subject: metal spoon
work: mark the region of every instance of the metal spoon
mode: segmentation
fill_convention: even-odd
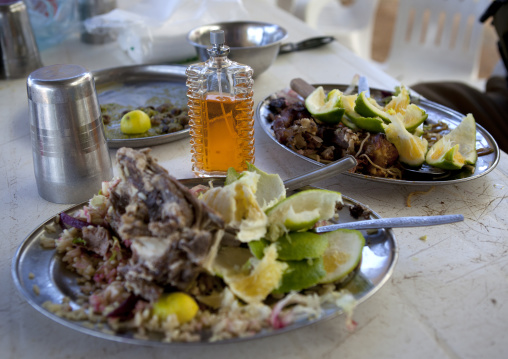
[[[343,228],[350,229],[369,229],[392,228],[417,227],[424,226],[431,226],[459,222],[464,220],[464,216],[460,214],[454,214],[452,215],[426,216],[406,217],[385,218],[343,223],[317,227],[313,229],[314,232],[319,233],[324,233]]]
[[[452,172],[445,170],[425,164],[422,164],[422,166],[417,168],[408,166],[401,163],[404,170],[406,176],[411,178],[424,177],[428,179],[429,177],[433,179],[441,179],[449,176]]]
[[[339,160],[327,165],[302,175],[284,181],[284,184],[288,191],[294,190],[328,178],[334,175],[334,174],[341,173],[353,168],[357,165],[357,161],[353,156],[347,155]]]
[[[357,165],[356,159],[352,156],[348,155],[339,160],[301,175],[289,179],[283,182],[287,190],[288,191],[292,191],[331,177],[335,175],[349,170],[353,168]],[[226,178],[222,177],[210,177],[205,179],[201,178],[197,178],[179,179],[179,182],[189,187],[191,187],[213,181],[221,186]]]

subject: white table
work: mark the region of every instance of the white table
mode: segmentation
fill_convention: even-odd
[[[265,358],[508,358],[508,307],[506,303],[508,296],[508,221],[508,156],[503,152],[498,167],[485,177],[457,185],[438,186],[432,192],[413,198],[411,207],[405,206],[409,192],[430,188],[394,185],[362,180],[343,175],[319,184],[329,187],[368,205],[384,217],[396,216],[462,213],[466,217],[463,223],[420,229],[394,229],[399,248],[399,259],[391,279],[371,298],[357,308],[354,318],[359,325],[354,332],[348,332],[341,317],[282,335],[238,344],[160,348],[120,344],[79,333],[55,323],[33,309],[18,293],[11,278],[11,261],[16,249],[26,236],[43,221],[67,207],[47,202],[39,197],[34,179],[25,84],[25,80],[0,81],[1,130],[0,135],[0,219],[4,225],[0,231],[0,358],[86,358],[90,357],[145,358]],[[349,83],[355,73],[366,75],[372,86],[392,90],[396,81],[363,60],[356,57],[339,44],[335,43],[322,48],[280,56],[272,67],[255,81],[255,103],[270,93],[287,86],[293,77],[302,77],[313,83]],[[75,36],[61,46],[41,53],[44,64],[78,63],[92,70],[131,64],[129,59],[112,44],[101,46],[83,45]],[[282,150],[257,127],[256,132],[256,164],[269,172],[278,172],[283,179],[310,170],[315,166]],[[192,177],[188,139],[153,147],[153,153],[176,178]],[[290,34],[289,41],[297,41],[316,34],[298,20],[278,9],[262,10],[249,4],[253,19],[277,22],[287,28]],[[419,239],[424,235],[428,236],[426,242]]]

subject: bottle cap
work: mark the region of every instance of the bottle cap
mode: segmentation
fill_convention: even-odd
[[[212,45],[220,45],[224,44],[225,40],[224,30],[214,30],[210,32],[210,40]]]
[[[229,47],[225,45],[224,46],[225,40],[225,35],[224,30],[214,30],[210,31],[210,41],[213,47],[208,49],[210,56],[224,56],[229,54]]]

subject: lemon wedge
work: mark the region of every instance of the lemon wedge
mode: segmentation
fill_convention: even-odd
[[[202,194],[201,198],[208,206],[220,214],[227,225],[238,230],[237,235],[237,239],[244,242],[261,238],[266,234],[267,216],[259,204],[255,194],[260,176],[257,172],[244,171],[238,179],[223,187],[214,187]]]
[[[280,286],[273,291],[275,293],[287,293],[291,291],[300,291],[318,284],[326,275],[323,263],[323,257],[297,261],[286,261],[287,267],[283,274]]]
[[[466,164],[474,165],[477,161],[476,142],[476,126],[475,119],[471,113],[464,117],[459,125],[449,133],[445,135],[440,139],[431,147],[426,156],[426,161],[429,165],[440,168],[454,170],[462,168]]]
[[[326,95],[322,85],[313,91],[305,100],[305,105],[310,114],[317,120],[324,123],[332,124],[336,124],[340,122],[344,114],[344,108],[340,108],[340,100],[342,93],[337,89],[332,90]]]
[[[271,241],[275,241],[285,233],[293,231],[301,231],[311,228],[317,221],[330,219],[336,214],[335,210],[337,203],[342,203],[342,197],[340,193],[334,191],[318,189],[312,189],[310,190],[302,191],[284,199],[266,211],[268,219],[268,229],[266,238]]]
[[[273,244],[266,248],[262,259],[258,260],[253,257],[248,249],[240,247],[222,247],[215,260],[213,267],[215,272],[224,279],[231,291],[239,298],[248,303],[260,303],[274,290],[279,287],[284,272],[289,266],[285,263],[277,261],[277,250]]]
[[[375,99],[367,96],[367,92],[363,91],[357,97],[355,101],[355,105],[354,110],[362,116],[369,118],[373,118],[377,117],[381,118],[384,122],[390,122],[390,118],[389,118],[387,113],[385,112],[383,107],[378,104]]]
[[[410,98],[409,91],[403,86],[402,86],[399,93],[390,100],[390,102],[383,107],[376,102],[375,99],[368,97],[365,92],[360,93],[356,99],[354,108],[357,113],[367,118],[379,118],[387,123],[391,123],[391,116],[398,115],[405,127],[409,132],[413,132],[427,119],[428,115],[425,111],[418,106],[410,103]],[[354,122],[360,127],[370,131],[373,125],[368,122],[362,126],[360,123]],[[379,130],[380,125],[384,129],[380,123],[377,124]],[[384,132],[382,129],[375,132]]]
[[[379,117],[365,117],[361,115],[355,111],[355,105],[358,95],[343,95],[341,99],[341,104],[345,110],[345,114],[342,121],[345,125],[353,129],[357,129],[360,128],[368,131],[384,133],[384,121]],[[354,127],[350,126],[343,120],[348,119],[353,123]]]
[[[389,115],[391,122],[386,126],[385,131],[386,137],[388,141],[395,145],[399,154],[399,161],[408,165],[416,167],[421,166],[425,160],[428,148],[428,144],[427,140],[410,133],[405,127],[399,115]]]

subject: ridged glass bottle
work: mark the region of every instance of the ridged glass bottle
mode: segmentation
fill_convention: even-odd
[[[253,83],[253,71],[249,66],[237,63],[228,59],[229,47],[224,45],[224,30],[217,30],[210,33],[212,47],[208,49],[210,57],[206,62],[190,65],[186,71],[188,88],[187,92],[190,122],[192,169],[195,174],[200,177],[225,176],[229,168],[233,166],[238,172],[247,169],[246,162],[254,163],[254,152]]]

